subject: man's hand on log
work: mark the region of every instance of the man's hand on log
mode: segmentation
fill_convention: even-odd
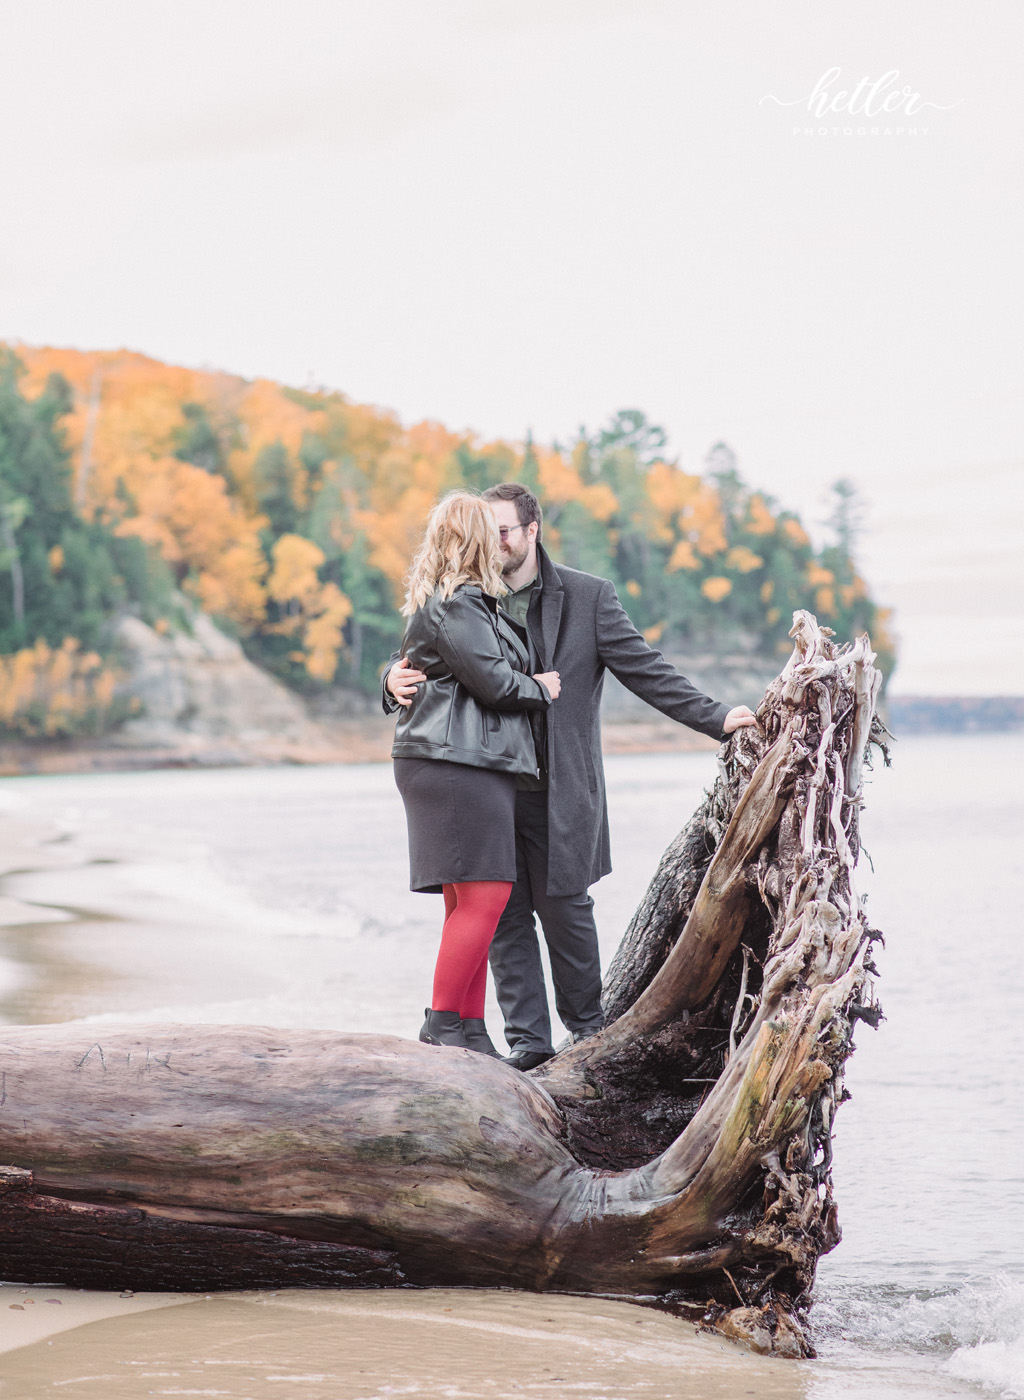
[[[408,708],[412,703],[417,687],[428,679],[426,674],[410,666],[408,659],[403,657],[390,668],[386,680],[386,688],[398,704]]]
[[[753,726],[757,724],[756,716],[745,704],[730,709],[724,721],[723,730],[726,735],[730,734],[740,728]]]

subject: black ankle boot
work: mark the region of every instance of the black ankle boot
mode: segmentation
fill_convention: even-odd
[[[462,1018],[462,1026],[466,1042],[469,1048],[474,1051],[499,1060],[505,1059],[495,1047],[487,1031],[484,1019],[480,1018]]]
[[[457,1012],[434,1010],[426,1007],[425,1012],[426,1019],[419,1033],[419,1040],[425,1044],[448,1046],[459,1048],[470,1048],[463,1030],[462,1022]]]

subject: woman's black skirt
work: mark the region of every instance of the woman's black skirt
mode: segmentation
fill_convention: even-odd
[[[443,884],[485,880],[516,882],[515,823],[516,778],[514,774],[433,759],[397,757],[393,760],[395,779],[406,809],[410,858],[410,886],[413,891],[439,893]]]

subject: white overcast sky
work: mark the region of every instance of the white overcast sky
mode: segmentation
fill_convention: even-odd
[[[89,348],[130,347],[176,362],[318,385],[486,436],[562,438],[633,405],[666,427],[684,468],[697,471],[712,442],[729,441],[746,476],[816,522],[828,482],[852,476],[870,505],[861,560],[880,599],[895,604],[904,653],[896,687],[906,692],[1024,693],[1024,425],[1022,410],[1024,194],[1024,7],[1015,0],[715,0],[174,0],[0,0],[0,337]],[[917,93],[915,113],[812,115],[806,100],[828,71],[827,98],[895,73],[877,93]]]

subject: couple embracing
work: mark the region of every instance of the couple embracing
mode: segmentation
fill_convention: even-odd
[[[717,740],[756,721],[747,706],[730,708],[703,695],[642,638],[623,609],[610,581],[554,563],[541,546],[542,512],[534,493],[519,483],[505,483],[483,493],[451,492],[432,509],[422,546],[413,561],[403,612],[408,621],[401,648],[382,678],[384,709],[399,716],[393,749],[395,777],[407,814],[412,890],[444,894],[445,915],[431,1001],[419,1039],[499,1056],[485,1028],[484,1003],[489,961],[513,1065],[525,1072],[554,1054],[536,923],[538,914],[549,953],[557,1012],[576,1042],[602,1029],[601,973],[590,886],[611,870],[600,734],[600,699],[606,669],[638,696],[673,719]]]

